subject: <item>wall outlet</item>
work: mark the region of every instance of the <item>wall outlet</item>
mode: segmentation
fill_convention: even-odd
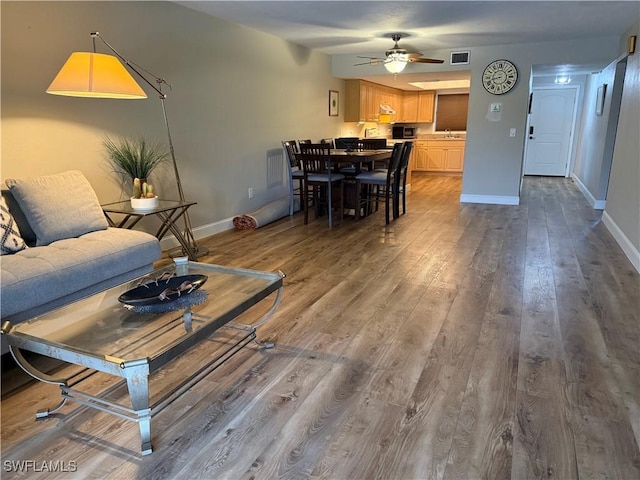
[[[251,187],[249,188],[248,189],[248,198],[251,199],[254,197],[254,192],[252,187]]]
[[[516,128],[511,128],[510,131],[510,137],[515,137],[516,135]]]

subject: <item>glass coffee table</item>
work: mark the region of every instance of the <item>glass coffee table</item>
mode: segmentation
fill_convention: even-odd
[[[157,270],[146,276],[93,295],[28,321],[14,325],[6,321],[2,326],[2,332],[9,344],[11,353],[20,367],[39,381],[60,385],[62,400],[56,407],[36,413],[36,418],[44,418],[60,409],[68,399],[139,423],[143,455],[151,454],[151,418],[162,410],[244,347],[253,342],[268,348],[274,345],[257,343],[256,329],[270,318],[276,310],[282,297],[284,274],[234,268],[188,261],[180,257],[175,264]],[[204,340],[214,337],[223,331],[231,331],[209,360],[194,367],[178,385],[163,386],[162,393],[150,403],[150,380],[155,372]],[[123,378],[127,386],[130,404],[115,401],[103,392],[95,396],[79,389],[97,371]],[[67,378],[57,378],[39,371],[26,360],[21,350],[30,351],[82,367]],[[165,300],[137,294],[124,296],[129,305],[123,303],[118,299],[125,293],[162,289],[163,281],[175,283],[177,274],[182,285],[161,292]],[[259,309],[256,320],[251,323],[239,323],[235,321],[240,315],[250,316],[254,306]],[[181,280],[195,278],[204,279],[204,284],[193,291]]]

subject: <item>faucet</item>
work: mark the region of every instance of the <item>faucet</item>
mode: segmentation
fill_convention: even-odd
[[[452,133],[450,128],[447,128],[444,130],[445,134],[445,138],[459,138],[459,136],[458,134],[454,134]]]

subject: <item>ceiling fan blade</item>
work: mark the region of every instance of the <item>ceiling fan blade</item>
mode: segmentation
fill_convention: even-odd
[[[376,66],[379,64],[380,60],[378,59],[372,58],[367,62],[355,64],[352,66],[360,66],[365,65]]]
[[[377,57],[361,56],[357,56],[357,58],[361,58],[365,59],[376,60],[382,61],[386,59],[385,58]]]
[[[410,57],[407,61],[414,63],[430,63],[439,64],[444,63],[444,60],[437,59],[423,58]]]

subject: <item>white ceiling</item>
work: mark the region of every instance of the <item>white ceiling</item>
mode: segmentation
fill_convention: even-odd
[[[381,55],[394,45],[389,36],[393,33],[403,33],[400,47],[429,56],[429,50],[526,43],[558,41],[598,36],[621,36],[640,16],[640,1],[384,1],[290,1],[177,1],[181,5],[276,36],[306,47],[329,54]],[[597,69],[595,65],[568,65],[563,69],[573,73],[583,73]],[[548,65],[534,68],[534,75],[554,74],[558,66]]]

